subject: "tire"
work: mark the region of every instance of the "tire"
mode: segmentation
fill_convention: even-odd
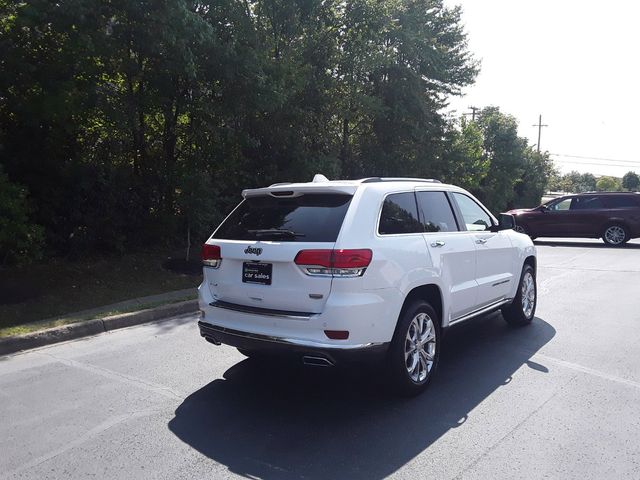
[[[511,304],[502,308],[503,317],[508,324],[515,326],[524,326],[530,324],[534,317],[537,304],[537,290],[535,273],[533,268],[526,263],[523,267],[516,295]]]
[[[603,241],[609,246],[616,247],[624,245],[630,239],[628,229],[623,225],[617,223],[613,223],[608,225],[604,230],[602,236]]]
[[[396,329],[389,351],[388,363],[390,380],[396,392],[404,396],[413,396],[422,392],[429,384],[437,368],[440,354],[440,347],[442,334],[440,319],[431,305],[425,301],[417,300],[405,307],[400,315]],[[418,329],[422,334],[422,339],[418,334]]]
[[[519,225],[515,224],[517,225],[514,227],[515,232],[522,233],[528,235],[531,239],[532,241],[536,239],[538,237],[533,236],[529,233],[528,229],[522,226],[523,225]]]

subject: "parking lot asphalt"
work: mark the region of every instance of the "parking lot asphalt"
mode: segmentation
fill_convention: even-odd
[[[323,478],[479,478],[640,478],[640,240],[619,249],[605,248],[601,241],[537,240],[539,301],[536,319],[529,327],[510,329],[498,313],[450,329],[444,340],[440,369],[428,391],[414,399],[397,399],[388,393],[374,368],[312,369],[278,362],[266,364],[249,360],[230,347],[215,347],[200,339],[194,315],[125,329],[0,359],[0,478],[67,479],[101,478],[126,479],[145,478],[188,479],[245,477],[272,479]]]

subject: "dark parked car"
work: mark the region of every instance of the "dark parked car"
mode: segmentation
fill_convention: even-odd
[[[521,209],[509,211],[516,219],[516,230],[528,234],[531,238],[542,237],[569,237],[602,238],[606,244],[613,246],[622,245],[632,238],[640,237],[640,193],[616,192],[594,192],[563,196],[552,200],[533,209]]]

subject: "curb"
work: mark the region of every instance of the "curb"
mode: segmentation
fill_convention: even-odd
[[[189,300],[134,312],[125,313],[87,321],[82,321],[63,326],[13,337],[0,338],[0,356],[35,348],[94,335],[118,329],[159,320],[178,315],[198,312],[198,300]]]

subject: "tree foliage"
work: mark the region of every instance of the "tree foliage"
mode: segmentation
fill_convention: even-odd
[[[28,203],[28,193],[25,188],[10,182],[6,174],[0,168],[0,265],[12,262],[20,263],[29,261],[40,257],[43,237],[42,228],[30,220],[31,207]]]
[[[61,2],[0,0],[0,162],[11,180],[28,188],[34,208],[28,221],[43,227],[47,246],[53,253],[85,252],[95,249],[120,251],[147,242],[185,237],[200,241],[236,202],[240,189],[282,181],[306,180],[319,170],[331,177],[356,177],[380,175],[437,177],[467,186],[497,209],[535,201],[548,172],[548,156],[535,154],[517,134],[515,119],[488,108],[477,122],[454,122],[441,114],[448,98],[473,82],[479,66],[469,53],[458,9],[445,6],[443,0],[354,0],[349,2],[297,0],[197,1],[187,0],[68,0]]]
[[[480,111],[478,119],[474,122],[461,121],[459,128],[454,130],[450,142],[450,149],[444,158],[443,164],[447,171],[442,177],[453,183],[460,185],[470,190],[490,208],[496,212],[518,207],[531,207],[539,204],[553,172],[552,162],[547,153],[539,153],[529,146],[526,139],[517,135],[518,124],[514,117],[503,113],[497,107],[488,107]]]
[[[596,191],[622,191],[622,185],[620,179],[615,177],[607,176],[603,176],[597,179],[596,186]]]
[[[563,175],[556,174],[552,175],[549,184],[549,189],[553,191],[575,193],[579,193],[591,191],[595,191],[597,179],[593,174],[589,173],[580,174],[578,171],[572,171]]]
[[[640,186],[640,176],[632,171],[628,171],[622,178],[622,187],[627,190],[632,191],[637,191]]]

